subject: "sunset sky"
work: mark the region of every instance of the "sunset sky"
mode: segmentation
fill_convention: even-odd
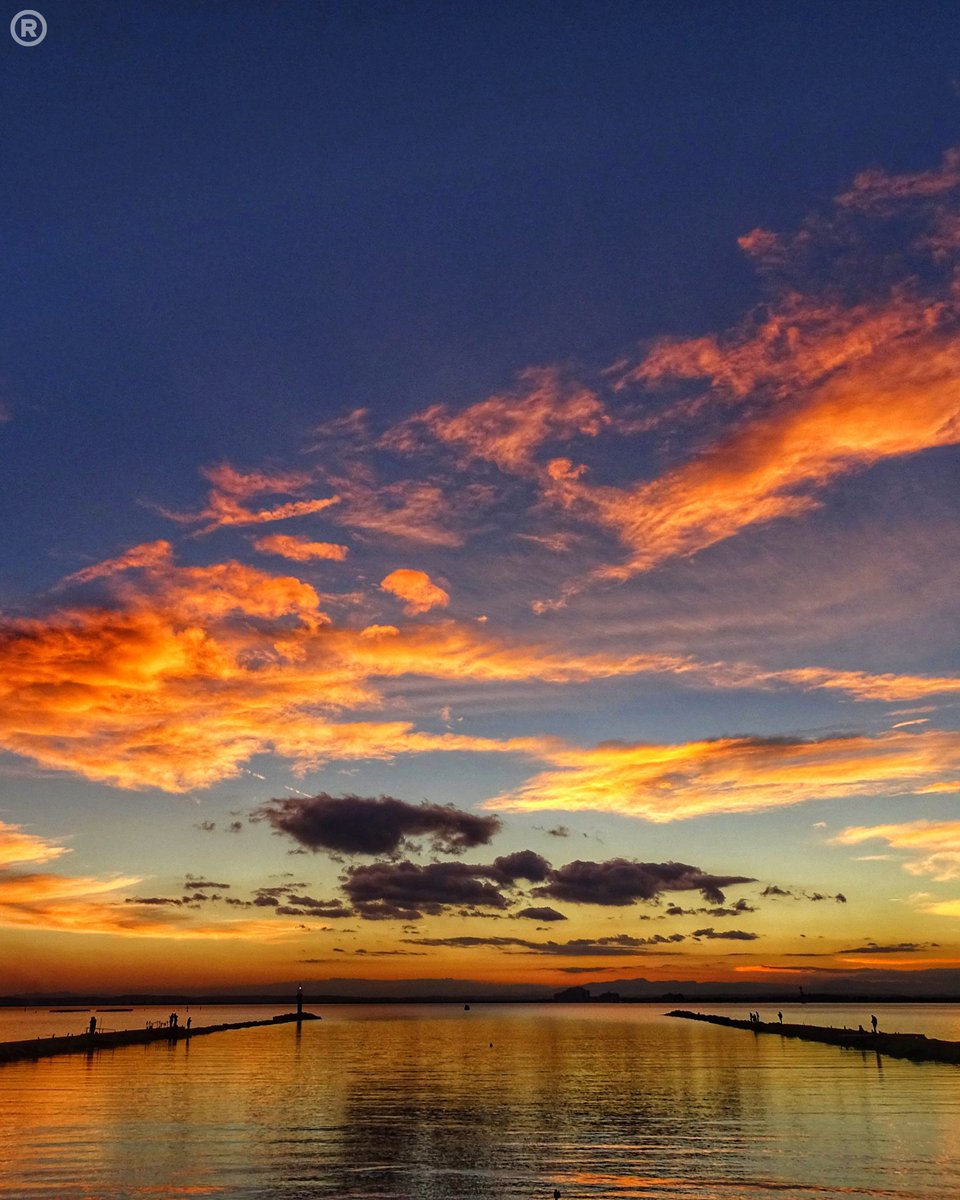
[[[46,3],[47,40],[27,49],[2,34],[0,403],[0,992],[230,988],[287,981],[455,979],[556,987],[611,979],[762,981],[817,989],[850,977],[916,991],[960,983],[960,12],[954,4],[292,3]]]

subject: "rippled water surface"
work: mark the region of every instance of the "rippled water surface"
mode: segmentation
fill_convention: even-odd
[[[876,1055],[664,1018],[661,1008],[627,1005],[433,1006],[342,1006],[323,1006],[323,1022],[227,1032],[182,1042],[104,1050],[0,1067],[0,1195],[26,1200],[111,1200],[208,1196],[254,1200],[423,1197],[427,1200],[511,1200],[550,1196],[557,1186],[564,1199],[626,1197],[755,1200],[760,1197],[899,1197],[905,1200],[956,1200],[960,1187],[960,1067],[879,1059]],[[878,1009],[882,1027],[956,1037],[960,1028],[955,1008],[903,1007]],[[823,1024],[856,1024],[869,1015],[807,1006],[802,1019]],[[204,1009],[193,1024],[262,1015],[264,1011]],[[29,1014],[3,1013],[0,1036],[6,1040]],[[126,1025],[144,1025],[143,1011],[125,1016]],[[85,1025],[83,1014],[63,1019]],[[118,1029],[123,1016],[105,1017]]]

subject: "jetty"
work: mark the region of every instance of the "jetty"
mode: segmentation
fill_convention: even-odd
[[[837,1046],[917,1061],[942,1062],[960,1064],[960,1042],[929,1038],[922,1034],[877,1032],[800,1024],[743,1020],[717,1015],[700,1013],[684,1010],[672,1010],[667,1016],[710,1023],[726,1027]]]
[[[292,1023],[299,1025],[305,1021],[323,1020],[317,1014],[303,1011],[302,988],[298,988],[296,1011],[279,1014],[267,1019],[197,1026],[190,1023],[181,1024],[173,1013],[170,1022],[152,1023],[143,1028],[108,1031],[97,1030],[93,1020],[89,1030],[64,1036],[39,1037],[25,1040],[0,1042],[0,1066],[10,1062],[36,1059],[64,1054],[91,1053],[107,1049],[158,1042],[174,1043],[213,1033]],[[98,1012],[121,1012],[133,1009],[97,1009]],[[50,1010],[57,1012],[90,1010]]]

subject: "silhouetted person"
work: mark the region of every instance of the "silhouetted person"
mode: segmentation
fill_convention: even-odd
[[[92,1037],[96,1032],[97,1020],[95,1016],[91,1016],[89,1024],[89,1033]]]
[[[186,1028],[189,1032],[192,1024],[192,1017],[188,1016],[186,1022]]]
[[[878,1029],[878,1020],[876,1015],[871,1015],[871,1021],[873,1033],[877,1035]]]
[[[865,1034],[865,1032],[864,1028],[861,1023],[858,1027],[858,1032],[861,1034]]]
[[[553,1194],[554,1200],[560,1200],[561,1194],[559,1189],[555,1188]]]
[[[178,1016],[176,1012],[171,1012],[169,1020],[171,1029],[176,1029],[178,1024]]]
[[[782,1011],[778,1011],[778,1018],[779,1024],[783,1025],[783,1016]]]

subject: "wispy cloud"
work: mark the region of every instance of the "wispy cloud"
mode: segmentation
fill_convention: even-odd
[[[379,446],[409,454],[422,452],[438,442],[451,448],[463,466],[479,461],[491,463],[512,474],[538,473],[537,454],[545,444],[564,442],[578,436],[594,438],[612,420],[599,397],[589,388],[563,378],[557,369],[531,368],[523,372],[515,391],[494,395],[456,412],[445,405],[435,405],[397,424],[381,437]]]
[[[911,822],[848,827],[831,839],[834,844],[853,846],[876,840],[883,841],[893,849],[905,852],[903,867],[912,874],[931,877],[941,882],[960,878],[960,820],[916,820]]]
[[[709,814],[756,811],[819,799],[912,790],[960,766],[960,735],[950,732],[909,733],[893,732],[876,736],[854,735],[818,739],[741,737],[667,745],[607,743],[588,750],[568,747],[542,753],[556,768],[539,773],[513,791],[490,800],[485,808],[515,812],[591,810],[613,812],[661,823]]]
[[[261,553],[276,555],[297,562],[308,562],[316,560],[344,561],[348,554],[348,547],[340,544],[312,541],[289,535],[278,534],[258,537],[253,540],[253,547]]]
[[[288,501],[271,507],[255,509],[249,507],[248,502],[258,496],[298,494],[312,483],[311,475],[301,472],[241,472],[227,463],[204,469],[203,473],[211,484],[206,507],[195,512],[179,512],[158,507],[157,512],[182,525],[196,525],[198,534],[206,534],[223,527],[268,523],[317,513],[339,503],[339,496]]]

